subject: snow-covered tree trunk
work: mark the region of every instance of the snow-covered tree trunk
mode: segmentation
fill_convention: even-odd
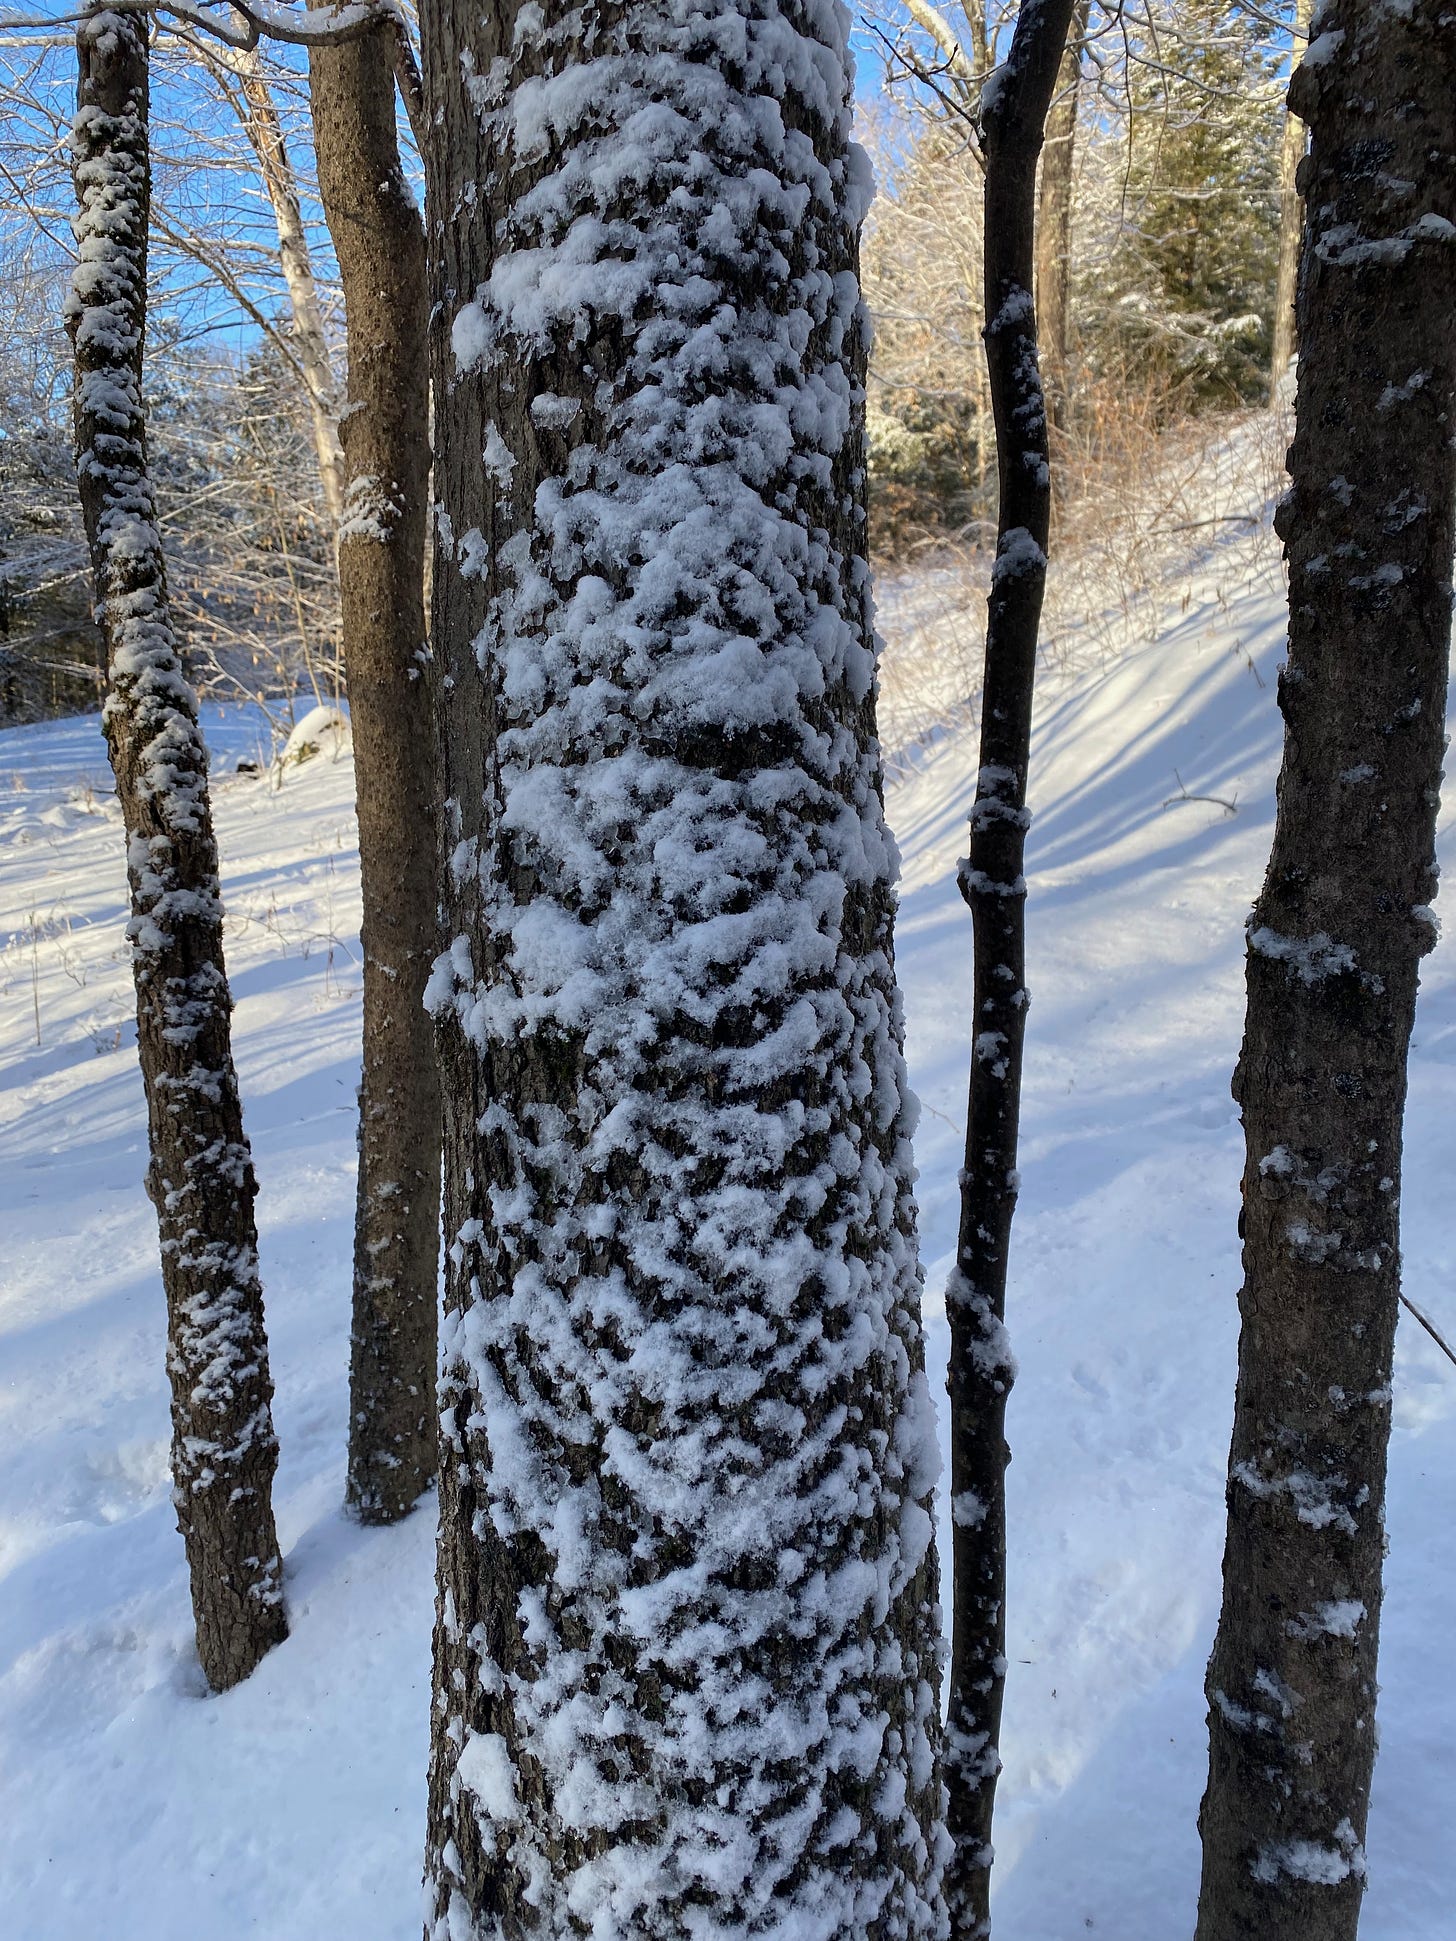
[[[448,1275],[442,1362],[441,1525],[427,1864],[433,1941],[494,1937],[927,1936],[943,1934],[933,1410],[923,1366],[907,1096],[892,953],[892,848],[882,813],[865,543],[864,314],[855,264],[868,169],[850,144],[849,15],[831,0],[722,0],[694,12],[657,0],[604,10],[433,0],[424,10],[440,497],[434,640],[441,673],[449,947],[432,986],[443,1051]]]
[[[1015,1372],[1004,1325],[1009,1240],[1018,1187],[1016,1166],[1026,1006],[1023,854],[1029,815],[1025,805],[1036,654],[1046,572],[1051,496],[1048,432],[1038,360],[1033,288],[1037,160],[1072,17],[1073,0],[1022,0],[1007,63],[993,73],[983,93],[982,123],[985,158],[985,339],[997,438],[999,496],[997,545],[989,594],[980,752],[968,859],[960,865],[960,885],[972,913],[974,949],[972,1062],[956,1268],[949,1285],[953,1580],[952,1658],[945,1761],[954,1856],[946,1887],[953,1935],[957,1941],[979,1941],[988,1934],[992,1825],[1005,1668],[1005,1405]]]
[[[435,1403],[440,1189],[440,1115],[433,1031],[422,998],[437,945],[434,734],[423,603],[426,502],[429,472],[427,302],[423,228],[399,162],[390,25],[359,38],[309,51],[310,84],[320,191],[345,290],[349,401],[342,423],[346,498],[338,541],[342,630],[358,781],[357,806],[363,899],[364,1007],[359,1176],[355,1237],[348,1496],[365,1521],[390,1521],[406,1513],[434,1474],[437,1431]]]
[[[172,1394],[174,1496],[189,1563],[199,1656],[210,1684],[221,1690],[242,1679],[287,1631],[270,1491],[277,1460],[253,1210],[255,1183],[232,1060],[217,858],[195,697],[183,677],[169,615],[164,561],[148,473],[142,387],[149,179],[147,19],[100,10],[88,14],[77,27],[79,82],[73,141],[78,259],[66,312],[74,349],[77,471],[110,670],[104,720],[126,831],[139,1049],[150,1122],[149,1190],[159,1216]]]
[[[1069,402],[1069,363],[1071,331],[1072,232],[1076,137],[1080,102],[1083,43],[1087,31],[1090,0],[1076,0],[1067,44],[1058,73],[1053,100],[1046,119],[1046,138],[1041,158],[1036,225],[1035,299],[1037,308],[1039,360],[1052,422],[1059,429],[1065,429]]]
[[[1286,733],[1272,859],[1248,932],[1246,1033],[1234,1084],[1245,1127],[1242,1326],[1229,1478],[1223,1609],[1207,1678],[1212,1763],[1201,1815],[1204,1857],[1198,1941],[1354,1941],[1365,1879],[1364,1841],[1373,1756],[1386,1464],[1399,1284],[1398,1215],[1406,1067],[1420,956],[1433,945],[1434,837],[1444,738],[1456,485],[1456,26],[1448,0],[1379,8],[1341,0],[1322,9],[1289,99],[1311,129],[1298,303],[1301,348],[1291,490],[1278,513],[1290,574],[1289,659],[1278,688]]]
[[[1286,373],[1295,348],[1295,296],[1303,217],[1303,201],[1298,184],[1298,169],[1306,148],[1306,126],[1298,115],[1291,110],[1285,114],[1280,163],[1280,244],[1271,345],[1270,384],[1272,396]],[[1312,0],[1295,0],[1291,58],[1291,66],[1296,68],[1308,38]]]

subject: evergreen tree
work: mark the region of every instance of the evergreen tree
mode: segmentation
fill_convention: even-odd
[[[1137,366],[1167,374],[1198,400],[1213,402],[1262,396],[1266,386],[1279,258],[1281,129],[1277,53],[1256,16],[1223,0],[1178,0],[1137,44],[1130,71],[1122,227],[1108,275],[1084,289],[1094,337],[1100,331]]]

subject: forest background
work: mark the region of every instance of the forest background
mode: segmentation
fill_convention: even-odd
[[[206,696],[262,706],[281,748],[299,709],[342,699],[334,547],[344,325],[337,271],[317,195],[302,51],[274,43],[242,56],[183,26],[161,22],[153,58],[155,189],[146,372],[153,461],[176,614],[191,674]],[[1190,0],[1087,13],[1075,84],[1064,70],[1047,146],[1069,179],[1064,210],[1043,209],[1044,254],[1061,279],[1043,321],[1043,355],[1054,406],[1061,548],[1126,596],[1147,582],[1149,541],[1126,516],[1156,451],[1268,396],[1276,347],[1287,72],[1296,10]],[[979,596],[994,531],[995,452],[980,326],[982,169],[967,117],[968,98],[941,43],[946,17],[917,3],[912,9],[866,7],[856,20],[862,134],[880,189],[863,238],[863,280],[875,327],[869,398],[872,546],[881,571],[934,560],[967,610],[964,651],[885,704],[931,716],[975,686]],[[61,313],[70,259],[69,131],[75,81],[68,33],[46,31],[41,15],[0,43],[0,87],[8,102],[0,152],[0,722],[99,704],[102,672],[71,459],[70,366]],[[400,142],[418,194],[419,162],[402,112]],[[993,48],[1014,14],[988,19]]]
[[[1201,718],[1267,781],[1269,703],[1256,735],[1235,710],[1272,686],[1278,575],[1268,526],[1286,420],[1287,301],[1281,294],[1291,143],[1281,101],[1297,19],[1266,10],[1173,6],[1088,16],[1058,97],[1041,192],[1045,251],[1038,267],[1057,476],[1056,561],[1045,660],[1053,676],[1116,667],[1097,695],[1055,677],[1046,686],[1051,747],[1069,718],[1081,724],[1059,749],[1076,773],[1046,786],[1054,848],[1059,811],[1095,798],[1099,763],[1157,738],[1154,701],[1192,702],[1178,686],[1198,627],[1232,664]],[[348,919],[332,903],[345,793],[319,763],[301,783],[284,771],[330,737],[321,720],[344,704],[334,552],[342,331],[336,268],[318,212],[301,64],[287,55],[236,59],[180,30],[159,30],[156,47],[158,178],[148,385],[161,511],[188,668],[209,700],[216,775],[273,765],[272,837],[296,818],[294,862],[254,848],[257,881],[327,866],[329,911],[299,946],[326,955],[324,1001],[349,995]],[[880,716],[909,862],[903,951],[915,1058],[924,1059],[927,929],[914,895],[927,889],[959,800],[935,756],[976,717],[982,603],[994,533],[994,458],[980,341],[981,164],[968,133],[976,102],[959,64],[960,30],[919,0],[906,13],[860,16],[861,126],[882,190],[863,240],[864,281],[877,332],[870,392],[872,530],[888,638]],[[14,198],[4,219],[6,356],[3,710],[12,723],[95,704],[101,684],[71,475],[68,359],[59,321],[68,259],[69,34],[12,30],[3,162]],[[1267,791],[1183,764],[1152,808],[1232,823],[1225,850],[1258,851]],[[28,930],[37,1053],[49,1046],[56,1021],[41,954],[70,976],[78,960],[31,910]],[[947,1162],[934,1124],[917,1148],[927,1163],[926,1243],[940,1246]],[[1226,878],[1208,960],[1225,976],[1246,902]],[[290,948],[272,889],[266,909],[245,893],[241,920]],[[295,1607],[306,1637],[313,1550],[292,1558]],[[1129,1433],[1170,1438],[1172,1410],[1131,1410]],[[1125,928],[1158,950],[1149,904],[1133,896]],[[1073,869],[1091,856],[1100,828],[1080,813]],[[243,701],[262,739],[240,738],[225,701]],[[1055,979],[1045,1050],[1063,1057]],[[1167,567],[1176,558],[1185,637],[1179,642]],[[1215,1089],[1225,1125],[1228,1057],[1218,1054]],[[1100,1378],[1079,1360],[1071,1379],[1093,1394]],[[1137,820],[1134,777],[1115,819]],[[1068,921],[1066,986],[1081,933]],[[929,1116],[956,1130],[931,1088]],[[312,1453],[295,1422],[284,1447]],[[979,24],[993,45],[1007,20]],[[1089,1074],[1069,1061],[1067,1091]],[[944,1264],[927,1251],[932,1290]]]

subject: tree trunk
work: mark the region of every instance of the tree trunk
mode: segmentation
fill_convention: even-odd
[[[256,158],[274,216],[298,357],[309,399],[321,485],[331,524],[337,525],[342,513],[345,478],[338,397],[302,213],[297,180],[266,74],[256,50],[233,50],[217,46],[210,55],[216,69],[238,82],[243,100],[233,102]]]
[[[1038,363],[1033,289],[1037,164],[1047,112],[1067,41],[1074,0],[1025,1],[1017,21],[1010,54],[984,96],[986,348],[997,437],[999,488],[998,541],[988,605],[980,759],[968,860],[961,865],[960,884],[972,912],[974,941],[974,1030],[957,1265],[946,1294],[951,1336],[950,1378],[954,1581],[951,1682],[946,1757],[953,1859],[946,1889],[954,1941],[981,1941],[989,1932],[991,1836],[1005,1667],[1005,1404],[1015,1372],[1004,1325],[1009,1236],[1017,1193],[1016,1161],[1025,1012],[1023,852],[1029,815],[1025,805],[1035,661],[1047,562],[1051,488],[1047,426]]]
[[[1291,490],[1279,511],[1290,576],[1289,659],[1278,690],[1286,733],[1271,863],[1249,926],[1247,1030],[1233,1086],[1245,1125],[1242,1326],[1229,1478],[1223,1609],[1208,1673],[1210,1773],[1200,1820],[1204,1853],[1198,1941],[1354,1941],[1365,1877],[1364,1843],[1373,1754],[1385,1480],[1399,1274],[1398,1217],[1402,1116],[1419,959],[1434,941],[1434,827],[1441,778],[1456,502],[1456,332],[1456,32],[1445,0],[1419,0],[1399,11],[1334,0],[1289,95],[1313,136],[1301,177],[1308,213],[1299,277],[1300,362]]]
[[[855,264],[868,175],[852,147],[846,19],[818,6],[723,5],[696,15],[645,0],[608,12],[433,0],[424,13],[440,499],[434,638],[441,668],[449,948],[432,983],[444,1063],[447,1268],[439,1572],[427,1858],[428,1934],[678,1941],[687,1933],[805,1933],[878,1941],[942,1933],[933,1410],[924,1371],[900,1011],[892,964],[892,860],[881,800],[865,543],[864,313]]]
[[[1272,338],[1270,377],[1271,400],[1287,370],[1295,348],[1295,298],[1304,202],[1298,187],[1297,172],[1306,148],[1306,125],[1292,109],[1284,117],[1280,172],[1281,219],[1280,244]],[[1295,0],[1290,70],[1296,68],[1309,34],[1312,0]]]
[[[358,781],[357,805],[363,898],[364,1038],[354,1276],[348,1498],[365,1521],[390,1521],[406,1513],[434,1474],[440,1151],[440,1107],[432,1028],[422,999],[436,940],[433,722],[423,603],[428,447],[427,297],[422,223],[399,164],[390,30],[387,24],[357,40],[310,49],[309,70],[320,190],[342,277],[347,317],[348,407],[342,426],[346,487],[339,550],[342,627]]]
[[[1066,428],[1069,399],[1069,362],[1071,331],[1071,263],[1075,144],[1079,105],[1082,46],[1087,30],[1090,0],[1077,0],[1046,123],[1046,137],[1041,159],[1036,235],[1035,288],[1040,362],[1052,423],[1060,431]]]
[[[979,82],[984,82],[991,66],[991,54],[986,15],[986,0],[970,0],[970,4],[962,7],[972,38],[972,59],[975,76]]]
[[[66,314],[74,349],[77,471],[111,679],[104,721],[126,829],[139,1052],[148,1106],[150,1149],[148,1189],[158,1209],[172,1395],[174,1498],[189,1563],[199,1656],[208,1680],[219,1691],[241,1680],[287,1629],[270,1492],[277,1459],[253,1213],[255,1182],[232,1061],[217,859],[195,697],[183,678],[169,614],[164,562],[148,471],[141,389],[150,177],[146,19],[100,10],[77,27],[79,82],[73,141],[78,257]]]

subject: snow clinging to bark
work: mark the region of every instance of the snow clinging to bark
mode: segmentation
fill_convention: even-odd
[[[157,1208],[169,1311],[168,1360],[173,1392],[172,1482],[190,1560],[203,1666],[214,1681],[231,1680],[280,1634],[281,1573],[267,1492],[275,1459],[252,1208],[252,1167],[238,1112],[228,1033],[230,1003],[220,944],[222,912],[208,802],[206,754],[169,616],[165,564],[148,471],[141,385],[149,198],[146,23],[100,10],[78,23],[79,103],[72,128],[77,259],[65,308],[74,348],[78,477],[110,670],[104,720],[125,817],[139,1039],[151,1121],[149,1189]]]
[[[865,711],[875,681],[862,550],[858,358],[866,326],[850,246],[869,172],[849,143],[848,17],[838,5],[700,7],[675,0],[594,30],[518,23],[513,74],[478,77],[471,91],[503,178],[524,183],[497,231],[489,278],[452,319],[458,374],[550,362],[531,416],[541,472],[483,405],[492,593],[475,655],[498,712],[490,841],[461,843],[453,875],[482,918],[440,958],[430,995],[480,1058],[490,1187],[458,1233],[443,1377],[453,1463],[488,1442],[489,1460],[469,1469],[486,1540],[543,1558],[545,1583],[521,1588],[511,1649],[477,1643],[455,1799],[514,1872],[547,1931],[626,1936],[929,1936],[944,1932],[936,1754],[938,1619],[927,1569],[937,1454],[920,1338],[907,1096],[888,922],[894,858]],[[494,1936],[468,1912],[448,1845],[439,1858],[436,1941]],[[547,1106],[494,1079],[526,1058],[572,1075]],[[514,1820],[485,1731],[545,1807]]]

